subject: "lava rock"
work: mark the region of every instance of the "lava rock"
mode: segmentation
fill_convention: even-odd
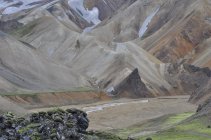
[[[0,116],[0,139],[5,140],[9,139],[12,140],[21,139],[25,140],[36,139],[41,139],[64,140],[68,139],[75,140],[84,140],[85,136],[86,129],[87,129],[89,125],[89,121],[85,112],[75,109],[69,109],[66,111],[59,109],[57,109],[46,112],[33,113],[26,118],[19,118],[14,115],[15,114],[9,113]]]
[[[120,138],[111,134],[104,133],[98,132],[87,132],[86,129],[87,129],[89,125],[89,121],[86,113],[80,110],[76,109],[71,109],[63,110],[59,109],[56,109],[45,112],[34,113],[25,118],[16,117],[14,114],[10,113],[5,114],[0,116],[0,140],[31,140],[35,139],[46,140],[99,140],[103,139],[114,140],[121,140]]]

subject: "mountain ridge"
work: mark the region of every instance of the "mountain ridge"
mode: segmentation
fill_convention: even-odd
[[[88,0],[83,3],[84,9],[81,7],[74,9],[74,3],[65,0],[61,1],[54,1],[50,3],[46,2],[42,6],[19,12],[14,14],[2,15],[1,22],[5,22],[14,21],[15,26],[9,31],[4,30],[14,37],[21,45],[30,47],[29,51],[36,54],[39,57],[61,69],[65,68],[73,73],[68,76],[77,75],[81,80],[67,79],[62,76],[57,76],[56,80],[69,81],[67,82],[58,82],[66,86],[59,89],[88,86],[95,88],[99,88],[104,91],[118,86],[116,81],[129,71],[132,71],[137,68],[142,81],[153,96],[161,95],[192,94],[185,87],[191,85],[180,83],[181,77],[184,73],[174,73],[175,70],[170,68],[175,64],[179,66],[173,67],[180,71],[184,70],[190,78],[190,80],[194,79],[191,73],[181,67],[186,63],[204,67],[206,66],[210,67],[209,62],[209,51],[204,52],[210,48],[207,46],[210,38],[209,31],[210,25],[202,17],[208,20],[209,13],[209,3],[205,0],[201,2],[194,0],[182,2],[175,0],[168,1],[164,0],[156,1],[112,1],[114,2]],[[88,14],[96,14],[96,9],[101,22],[96,24],[90,22],[94,17]],[[49,89],[48,84],[41,80],[43,88],[38,87],[34,90]],[[100,9],[101,3],[108,4],[108,9]],[[194,27],[199,24],[203,25],[197,31]],[[26,74],[22,73],[26,79],[30,79]],[[76,84],[72,84],[73,81],[81,81]],[[79,11],[88,15],[85,17]],[[52,80],[52,85],[58,83]],[[28,56],[21,59],[28,60]],[[201,77],[198,77],[199,81],[203,81]],[[182,82],[187,82],[187,79],[183,79]],[[109,8],[116,9],[111,12]],[[191,40],[191,38],[196,38],[199,40]],[[32,69],[26,73],[32,73]],[[43,78],[47,76],[41,74]],[[208,8],[204,9],[205,4]],[[89,9],[84,11],[85,7]],[[91,16],[89,20],[86,17]],[[124,73],[120,76],[118,73]],[[203,15],[202,11],[206,12]],[[161,20],[166,17],[164,21]],[[174,26],[170,26],[174,23]],[[142,35],[139,35],[140,31]]]

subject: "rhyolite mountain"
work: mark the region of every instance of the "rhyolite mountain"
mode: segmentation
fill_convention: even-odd
[[[161,95],[198,94],[203,91],[209,91],[210,84],[211,52],[210,42],[211,40],[211,0],[205,0],[111,0],[32,0],[28,1],[22,0],[0,0],[0,91],[5,92],[30,91],[42,92],[43,91],[52,91],[69,90],[76,87],[90,87],[97,90],[101,90],[106,92],[110,95],[114,95],[132,97],[151,97]],[[193,96],[191,100],[195,100]]]

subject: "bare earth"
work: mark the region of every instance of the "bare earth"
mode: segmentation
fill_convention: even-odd
[[[130,99],[122,99],[114,101],[101,102],[87,105],[66,106],[60,107],[64,109],[69,108],[76,108],[81,109],[87,112],[90,120],[90,124],[89,129],[92,130],[105,130],[125,128],[147,120],[159,117],[165,115],[170,114],[174,114],[188,112],[193,112],[196,110],[196,106],[187,102],[189,98],[189,96],[175,96],[171,97],[162,97],[150,99],[140,99],[136,100]],[[43,108],[41,109],[36,109],[30,110],[31,112],[44,111],[50,109],[48,108]]]

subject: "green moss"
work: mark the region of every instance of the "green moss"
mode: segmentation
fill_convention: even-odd
[[[93,139],[94,136],[96,138],[94,139],[101,140],[124,140],[119,137],[113,134],[109,133],[94,131],[96,132],[90,132],[92,133],[89,132],[88,136],[89,138],[87,139],[91,139],[89,140]]]
[[[51,133],[56,133],[57,131],[54,127],[51,131]]]
[[[51,139],[55,138],[57,136],[56,133],[52,133],[50,136]]]
[[[18,123],[20,123],[24,121],[26,119],[22,117],[19,118],[17,118],[16,121]]]
[[[203,135],[196,135],[192,133],[187,133],[180,131],[178,131],[174,129],[171,129],[165,132],[158,133],[154,135],[150,136],[153,140],[210,140],[210,138],[202,136]],[[146,140],[147,137],[150,137],[148,136],[144,137],[138,139],[140,140]]]
[[[63,121],[61,117],[57,116],[55,117],[54,117],[53,121],[54,119],[54,123],[55,122],[63,123]]]
[[[92,88],[88,87],[75,87],[77,88],[73,88],[73,89],[69,91],[78,92],[87,92],[96,91]]]
[[[19,134],[23,134],[31,129],[27,127],[24,127],[22,128],[17,131]]]
[[[55,112],[56,112],[60,114],[68,113],[66,111],[60,108],[55,108]]]
[[[206,121],[198,119],[196,119],[192,121],[187,123],[176,126],[176,129],[179,131],[190,131],[200,133],[206,134],[211,136],[211,129],[206,126],[210,124],[207,124],[205,123]]]
[[[119,136],[122,138],[126,138],[131,135],[136,134],[138,134],[144,131],[148,132],[157,131],[161,129],[163,129],[171,127],[186,119],[195,113],[189,112],[190,113],[185,113],[170,115],[162,116],[162,117],[150,120],[144,123],[123,129],[108,131]]]
[[[32,140],[43,140],[41,138],[36,136],[32,136],[31,139]]]
[[[11,32],[10,34],[14,35],[18,37],[22,37],[30,33],[31,33],[31,31],[35,28],[37,24],[34,22],[32,22],[18,29],[16,29],[16,30]]]
[[[66,122],[66,126],[69,128],[72,128],[73,127],[73,123],[71,121],[67,121],[69,122]]]
[[[199,118],[201,119],[195,119],[191,121],[190,121],[180,124],[177,125],[172,128],[165,131],[162,131],[153,135],[150,136],[153,140],[210,140],[211,138],[211,129],[206,126],[209,124],[205,123],[209,121],[204,118]],[[146,138],[146,137],[150,137],[149,136],[145,136],[145,137],[141,137],[140,140],[145,140]]]
[[[119,130],[113,130],[113,132],[111,133],[113,133],[119,136],[119,137],[124,138],[126,139],[129,135],[141,132],[141,130],[142,132],[144,128],[142,127],[130,127],[132,128],[127,128]]]
[[[186,119],[194,114],[193,112],[190,112],[188,113],[177,114],[172,116],[171,116],[166,120],[164,125],[173,125],[178,123]]]
[[[34,132],[31,136],[31,139],[34,140],[41,140],[41,136],[38,132]]]
[[[57,107],[54,108],[48,111],[49,112],[53,114],[57,114],[55,113],[60,114],[61,114],[61,115],[67,112],[62,109]]]
[[[18,133],[22,134],[28,132],[29,130],[40,126],[41,125],[36,123],[32,123],[24,127],[22,127],[22,128],[18,130]]]

